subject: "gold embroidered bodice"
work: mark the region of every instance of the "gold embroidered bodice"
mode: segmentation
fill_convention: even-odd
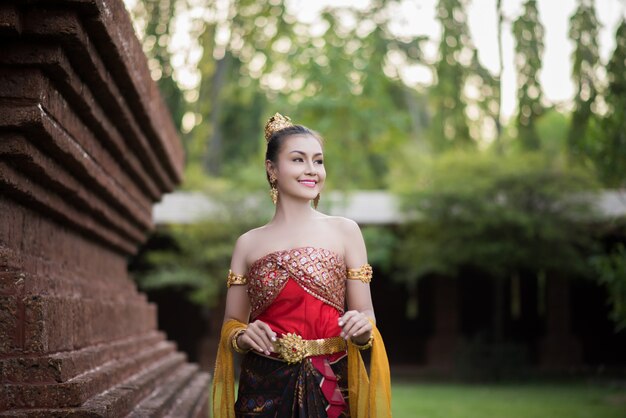
[[[248,282],[247,292],[251,303],[251,319],[253,320],[267,308],[276,298],[290,278],[303,288],[306,292],[318,299],[334,307],[342,314],[344,313],[346,280],[347,271],[345,262],[342,256],[328,249],[313,247],[299,247],[291,249],[276,251],[265,255],[253,262],[246,275]]]

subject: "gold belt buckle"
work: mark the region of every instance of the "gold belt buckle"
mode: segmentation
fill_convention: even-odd
[[[286,333],[277,341],[277,351],[284,360],[289,364],[294,364],[299,362],[307,356],[306,344],[302,337],[293,333]]]

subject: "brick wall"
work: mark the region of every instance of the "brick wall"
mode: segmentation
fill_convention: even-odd
[[[199,371],[156,326],[156,308],[138,291],[127,273],[127,260],[152,231],[151,206],[181,181],[184,153],[173,122],[155,83],[151,80],[146,60],[121,0],[8,1],[0,3],[0,202],[0,416],[38,417],[49,416],[206,416],[208,407],[208,374]]]

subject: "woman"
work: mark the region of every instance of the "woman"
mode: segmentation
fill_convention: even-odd
[[[324,215],[316,210],[326,177],[323,161],[322,139],[317,133],[277,113],[266,123],[265,136],[267,142],[266,169],[272,199],[276,206],[275,216],[268,224],[244,233],[236,242],[227,281],[228,288],[225,315],[216,365],[213,390],[213,413],[216,418],[245,417],[332,417],[391,417],[388,363],[382,339],[376,328],[369,285],[372,276],[362,235],[356,223],[345,218]],[[243,353],[237,401],[234,401],[232,350]],[[371,348],[371,382],[367,375],[359,352]],[[313,199],[315,209],[309,204]]]

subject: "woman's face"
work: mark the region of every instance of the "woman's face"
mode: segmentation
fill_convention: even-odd
[[[323,160],[322,148],[320,142],[314,137],[310,135],[302,135],[298,134],[285,138],[278,156],[278,161],[273,172],[277,180],[277,187],[279,191],[279,195],[284,194],[307,199],[314,199],[322,190],[326,176]]]

